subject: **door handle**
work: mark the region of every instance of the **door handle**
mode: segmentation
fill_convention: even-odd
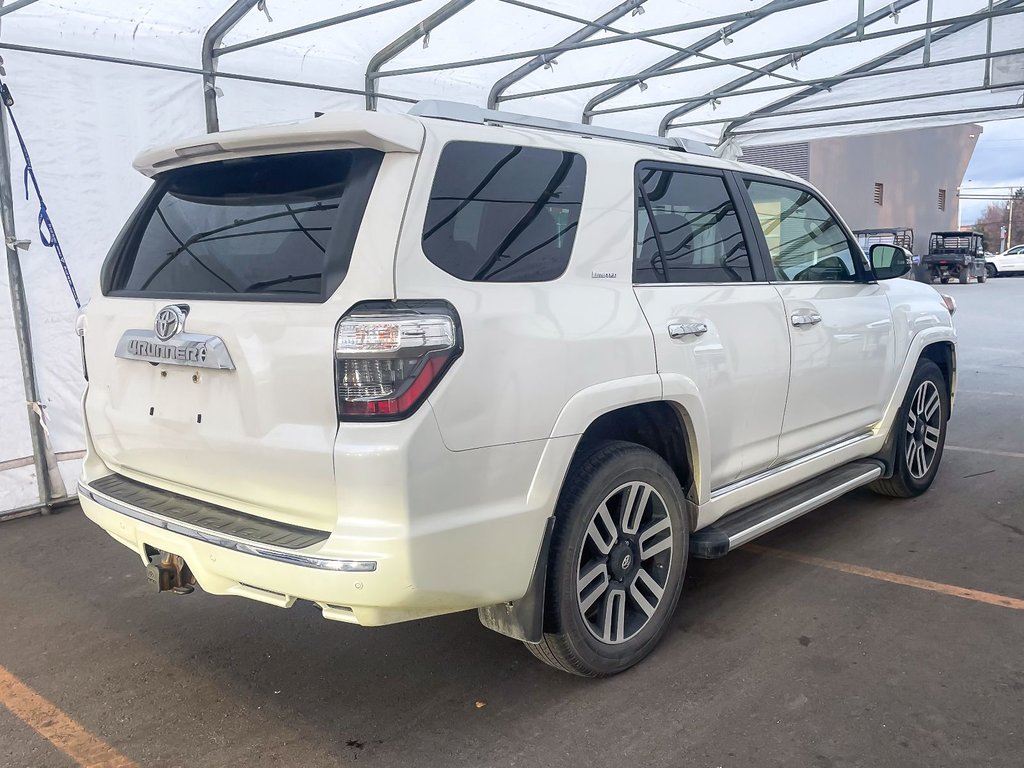
[[[791,318],[792,325],[797,326],[814,325],[820,323],[822,319],[821,315],[816,312],[807,311],[803,313],[793,314]]]
[[[691,323],[671,324],[668,327],[668,331],[671,338],[682,338],[686,336],[700,336],[704,334],[708,331],[708,326],[702,322],[689,322]]]

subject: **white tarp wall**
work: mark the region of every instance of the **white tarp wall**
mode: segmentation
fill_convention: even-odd
[[[144,148],[205,132],[201,76],[12,50],[11,45],[79,52],[199,68],[204,31],[230,6],[229,0],[41,0],[2,17],[0,43],[15,108],[48,207],[83,302],[94,292],[105,251],[149,183],[130,168],[133,157]],[[1018,116],[1024,66],[1024,13],[995,19],[990,43],[984,21],[931,45],[932,69],[852,80],[795,103],[792,108],[820,107],[892,96],[893,103],[755,120],[735,127],[733,146]],[[733,66],[695,69],[668,76],[650,76],[595,106],[594,123],[655,133],[666,113],[680,106],[693,107],[674,121],[695,126],[669,131],[719,143],[732,118],[743,117],[802,90],[773,90],[729,97],[729,87],[742,91],[836,75],[923,38],[923,31],[913,31],[807,52],[795,63],[777,55],[751,59]],[[741,57],[817,41],[857,21],[858,0],[821,0],[765,18],[737,32],[724,24],[660,35],[657,43],[638,39],[558,53],[555,65],[533,71],[506,91],[508,97],[634,75],[702,42],[700,54],[687,56],[681,66],[704,65],[712,58]],[[23,160],[12,134],[10,146],[18,236],[34,240],[30,250],[20,252],[30,312],[41,398],[66,489],[73,494],[83,440],[78,407],[83,386],[73,303],[53,251],[42,247],[36,234],[36,199],[25,200],[20,181]],[[380,49],[446,4],[441,0],[419,0],[373,16],[229,54],[218,59],[219,70],[363,91],[367,64]],[[552,46],[582,27],[578,22],[500,0],[476,0],[431,32],[428,47],[419,40],[386,64],[384,70],[409,69]],[[5,269],[0,274],[0,511],[37,503],[28,421]],[[314,111],[365,108],[363,96],[221,78],[218,102],[222,129],[312,116]],[[533,54],[513,60],[380,79],[378,91],[407,99],[442,98],[485,104],[493,83],[532,58]],[[624,15],[612,24],[616,31],[630,33],[763,8],[770,0],[633,0],[645,13]],[[268,0],[269,16],[254,9],[224,38],[225,46],[383,3]],[[987,9],[987,0],[864,0],[865,13],[878,18],[864,27],[865,34],[902,30],[927,21],[952,18]],[[502,109],[578,121],[590,101],[614,85],[607,83],[501,102]],[[545,10],[591,20],[615,8],[616,0],[548,0]],[[986,50],[1017,52],[998,60],[990,85],[1014,83],[1011,89],[982,88],[986,63],[980,60],[938,67],[943,59],[984,55]],[[936,112],[946,108],[975,111],[892,122],[844,124],[794,131],[800,125]],[[954,97],[904,100],[941,89],[975,89]],[[880,65],[921,64],[923,52],[919,49]],[[409,102],[381,99],[379,110],[406,110]],[[613,40],[619,32],[600,29],[589,40]],[[1024,0],[997,0],[995,8],[1024,6]],[[628,106],[636,109],[605,114],[599,110]]]

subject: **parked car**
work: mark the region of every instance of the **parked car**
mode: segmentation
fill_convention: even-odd
[[[1024,273],[1024,245],[1019,245],[1008,249],[1000,254],[986,257],[986,268],[988,277],[994,277],[1016,273]]]
[[[982,235],[977,233],[953,231],[954,232],[935,232],[930,235],[928,254],[922,259],[931,280],[939,279],[943,284],[948,283],[950,279],[956,279],[963,284],[967,284],[972,276],[980,283],[986,282],[987,274]]]
[[[135,166],[155,182],[109,251],[96,292],[79,323],[88,382],[84,405],[88,449],[78,493],[87,516],[140,557],[156,590],[241,596],[282,607],[309,600],[329,619],[370,626],[476,608],[484,626],[525,642],[535,656],[559,670],[589,677],[616,674],[644,658],[666,632],[680,596],[688,557],[717,557],[861,485],[900,498],[927,490],[939,467],[957,378],[952,299],[905,279],[910,256],[899,246],[875,244],[867,262],[846,225],[817,190],[793,175],[715,158],[698,144],[426,101],[406,115],[348,112],[296,124],[218,133],[143,153]]]

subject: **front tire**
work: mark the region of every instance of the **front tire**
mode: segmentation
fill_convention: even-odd
[[[915,497],[925,492],[933,482],[941,461],[946,435],[946,427],[949,414],[949,397],[945,380],[938,366],[930,360],[921,360],[918,365],[893,428],[898,431],[895,440],[895,463],[892,477],[876,481],[868,487],[882,495],[901,498]]]
[[[586,677],[605,677],[624,671],[646,657],[665,634],[679,599],[688,555],[689,525],[683,493],[675,473],[661,457],[645,447],[621,441],[604,441],[586,450],[572,462],[557,507],[546,588],[545,633],[540,644],[526,644],[536,657],[559,670]]]
[[[986,276],[989,278],[995,278],[999,276],[998,270],[994,264],[987,263],[985,268],[986,270]]]

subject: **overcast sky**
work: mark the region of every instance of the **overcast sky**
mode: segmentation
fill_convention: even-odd
[[[963,181],[963,187],[1024,187],[1024,118],[986,123]],[[979,200],[964,200],[961,209],[961,224],[972,224],[989,203]]]

